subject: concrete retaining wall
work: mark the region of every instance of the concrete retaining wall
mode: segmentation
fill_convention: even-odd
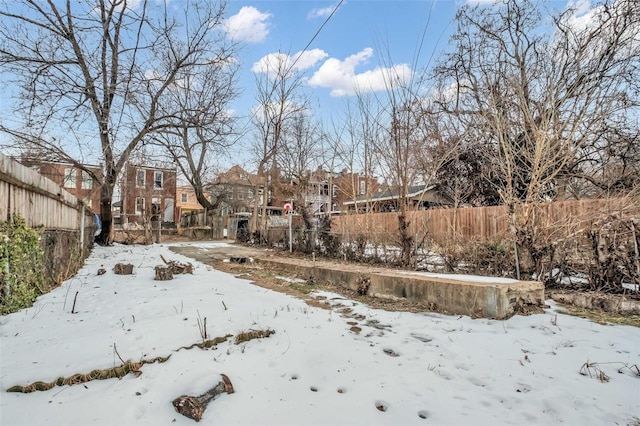
[[[478,282],[421,275],[412,275],[398,271],[350,264],[346,265],[321,261],[307,261],[298,259],[258,258],[257,261],[287,270],[300,276],[317,281],[329,282],[352,290],[361,294],[375,297],[419,301],[428,305],[435,311],[446,313],[498,319],[506,319],[517,313],[540,308],[544,302],[544,286],[541,282],[527,281],[516,281],[509,283],[502,283],[499,278],[494,282]]]

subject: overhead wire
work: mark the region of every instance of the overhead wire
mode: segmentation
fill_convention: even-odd
[[[340,0],[328,16],[315,33],[310,40],[298,55],[289,67],[286,75],[290,72],[301,57],[307,50],[315,40],[322,30],[335,14],[339,8],[344,2],[344,0]]]

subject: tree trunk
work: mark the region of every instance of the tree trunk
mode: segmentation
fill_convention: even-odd
[[[405,209],[402,210],[398,216],[398,226],[400,238],[401,248],[401,266],[405,267],[409,266],[411,262],[413,243],[413,238],[409,231],[409,223],[407,220],[407,213]]]
[[[113,241],[113,236],[114,232],[113,227],[112,204],[113,189],[115,181],[115,177],[106,177],[101,189],[100,212],[102,227],[100,234],[95,238],[97,244],[104,245],[110,245]]]

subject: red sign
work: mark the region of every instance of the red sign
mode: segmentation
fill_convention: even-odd
[[[284,212],[285,214],[289,214],[291,212],[292,208],[292,204],[290,203],[285,203],[283,207],[284,208]]]

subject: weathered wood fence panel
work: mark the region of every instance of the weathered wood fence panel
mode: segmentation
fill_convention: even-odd
[[[443,242],[453,239],[476,239],[487,240],[507,236],[509,229],[508,213],[505,206],[493,206],[491,207],[461,208],[449,208],[413,211],[409,213],[410,231],[420,239],[425,236],[437,242]],[[572,200],[544,203],[536,206],[537,210],[535,218],[536,223],[547,226],[556,223],[571,223],[571,228],[576,229],[587,226],[590,221],[607,214],[614,214],[624,209],[631,210],[635,214],[640,214],[640,207],[629,198],[610,198],[608,199],[594,199]],[[398,213],[374,213],[339,216],[332,218],[332,232],[353,239],[360,235],[366,235],[369,240],[390,242],[398,238]]]
[[[12,214],[18,214],[23,217],[28,225],[34,227],[43,225],[45,229],[68,230],[80,230],[82,224],[86,227],[93,227],[93,216],[89,209],[84,207],[74,196],[49,179],[42,176],[34,170],[24,166],[0,153],[0,220],[8,220]]]

